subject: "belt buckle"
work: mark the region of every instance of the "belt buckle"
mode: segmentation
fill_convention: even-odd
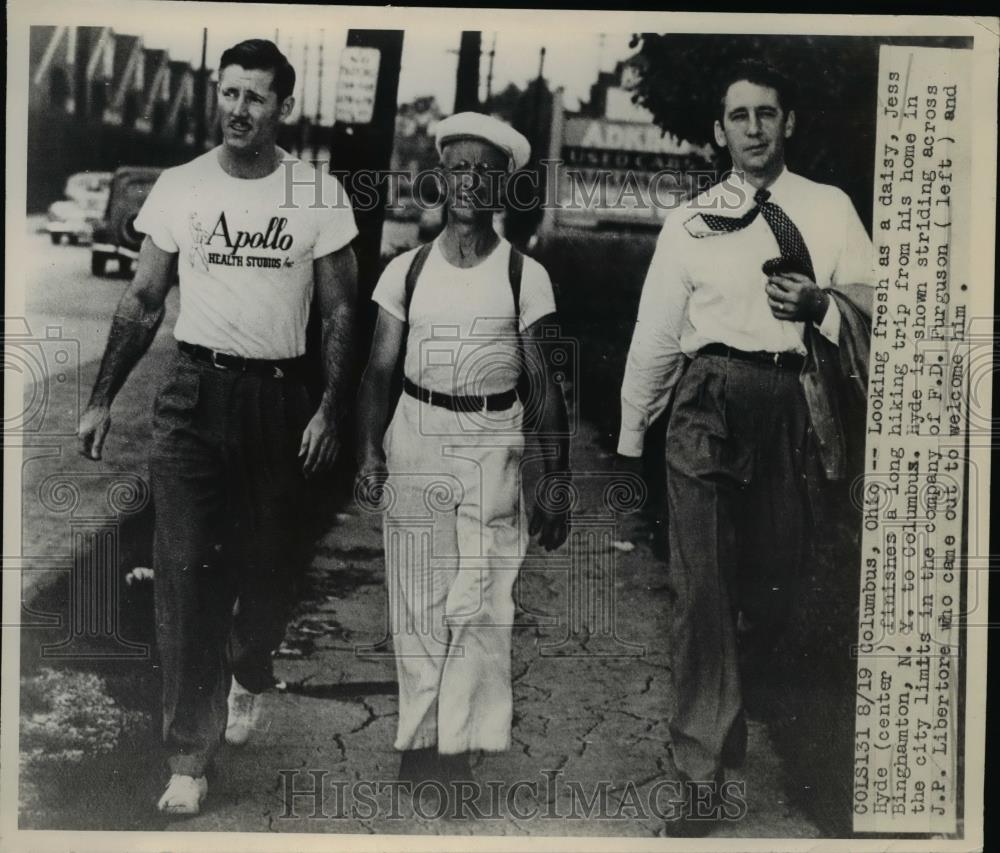
[[[219,352],[212,350],[211,353],[211,362],[213,366],[217,369],[227,370],[230,369],[218,361]]]
[[[780,352],[775,352],[773,355],[773,362],[775,367],[780,366],[780,362],[782,353]]]
[[[284,372],[279,366],[275,365],[273,367],[273,378],[279,379],[284,378]]]

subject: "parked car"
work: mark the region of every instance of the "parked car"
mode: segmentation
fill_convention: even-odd
[[[48,208],[45,229],[54,245],[67,244],[89,244],[92,240],[93,231],[96,221],[99,221],[100,213],[95,217],[91,215],[76,202],[64,199],[53,203]]]
[[[53,243],[87,244],[91,242],[94,228],[106,208],[112,174],[108,172],[84,172],[71,175],[67,181],[65,189],[65,199],[54,202],[48,209],[45,229],[49,234]]]
[[[127,166],[118,168],[113,176],[106,209],[103,217],[94,230],[91,258],[91,272],[98,277],[104,275],[107,262],[112,259],[117,260],[119,274],[130,275],[144,236],[134,228],[134,220],[162,169],[150,167]]]
[[[67,199],[77,202],[82,209],[101,215],[106,208],[113,176],[112,172],[85,172],[73,174],[68,178],[64,192]]]

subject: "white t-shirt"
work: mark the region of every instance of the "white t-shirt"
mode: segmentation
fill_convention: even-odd
[[[525,256],[520,290],[520,318],[516,318],[509,273],[511,244],[503,239],[483,261],[471,268],[458,268],[444,259],[439,239],[434,242],[415,287],[407,319],[404,305],[406,276],[418,248],[399,255],[388,264],[373,293],[372,300],[396,318],[409,323],[404,372],[407,378],[426,389],[452,395],[481,395],[501,393],[514,388],[521,369],[519,333],[556,309],[549,275],[537,261]]]
[[[136,218],[135,227],[149,236],[162,251],[179,253],[180,313],[173,333],[177,339],[249,358],[274,359],[294,357],[305,352],[305,330],[313,288],[313,260],[345,247],[358,233],[348,198],[336,178],[286,154],[277,171],[261,179],[240,179],[229,176],[218,162],[218,147],[184,165],[163,171]]]

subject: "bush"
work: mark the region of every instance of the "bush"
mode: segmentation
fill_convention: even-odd
[[[20,778],[20,804],[22,821],[52,818],[59,805],[74,798],[63,795],[93,784],[93,766],[150,728],[150,717],[146,713],[125,710],[108,695],[107,686],[102,678],[90,673],[44,668],[34,675],[21,679]],[[41,803],[48,804],[43,814]]]

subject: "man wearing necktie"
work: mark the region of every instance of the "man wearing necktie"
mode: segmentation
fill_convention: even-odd
[[[842,311],[830,288],[873,283],[871,242],[845,192],[789,172],[785,165],[785,142],[794,133],[795,117],[785,80],[770,66],[751,60],[736,67],[720,88],[721,113],[714,126],[716,142],[730,152],[734,169],[723,181],[671,213],[666,219],[644,285],[622,389],[622,421],[618,452],[623,457],[641,457],[645,430],[672,402],[666,450],[670,540],[670,581],[677,594],[672,623],[675,706],[670,717],[673,758],[681,779],[721,783],[725,766],[740,766],[745,751],[746,733],[739,661],[744,644],[769,652],[789,611],[795,583],[811,537],[806,475],[807,450],[817,431],[800,377],[814,334],[836,348],[841,336]],[[675,834],[704,834],[712,822],[684,819],[666,827]]]

